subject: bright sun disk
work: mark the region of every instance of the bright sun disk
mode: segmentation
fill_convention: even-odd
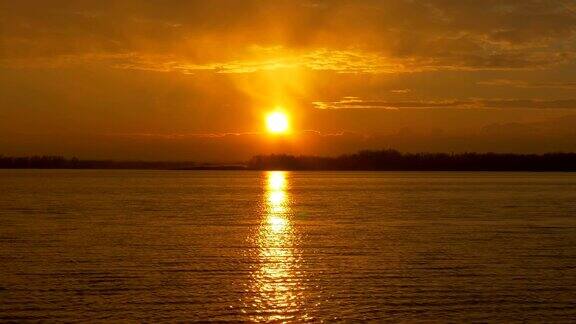
[[[266,126],[269,132],[277,134],[287,132],[289,125],[288,118],[286,114],[281,112],[274,112],[269,114],[266,118]]]

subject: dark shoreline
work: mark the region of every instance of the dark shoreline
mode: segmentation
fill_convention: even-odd
[[[381,150],[379,151],[362,151],[352,154],[341,155],[336,157],[296,156],[283,154],[263,155],[255,156],[247,162],[221,164],[215,163],[202,163],[186,161],[125,161],[103,160],[82,160],[75,158],[66,158],[57,156],[7,157],[0,155],[0,169],[61,169],[136,170],[223,171],[265,171],[274,170],[297,171],[421,171],[472,172],[576,172],[576,153],[517,154],[505,153],[403,153],[393,150]]]

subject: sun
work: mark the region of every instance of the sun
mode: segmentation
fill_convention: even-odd
[[[288,117],[285,113],[281,112],[272,112],[266,116],[266,125],[268,132],[276,134],[280,134],[288,132],[289,126],[289,121]]]

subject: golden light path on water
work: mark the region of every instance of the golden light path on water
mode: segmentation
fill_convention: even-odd
[[[272,171],[265,174],[265,191],[262,217],[257,234],[258,260],[258,267],[254,272],[252,278],[253,299],[252,306],[256,308],[256,314],[252,319],[256,321],[279,321],[305,319],[302,308],[304,289],[301,279],[302,275],[299,269],[300,260],[297,251],[298,245],[296,232],[292,221],[291,200],[288,190],[288,172]]]

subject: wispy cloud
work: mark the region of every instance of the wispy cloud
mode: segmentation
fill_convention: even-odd
[[[62,55],[51,57],[0,59],[0,66],[15,68],[55,68],[76,65],[95,63],[105,64],[113,68],[154,71],[159,72],[178,72],[186,74],[192,74],[200,72],[210,72],[222,74],[237,74],[286,69],[305,69],[313,71],[330,71],[338,73],[388,73],[412,71],[407,69],[400,63],[394,63],[387,59],[374,54],[350,51],[342,51],[322,49],[307,52],[293,53],[285,50],[274,53],[267,52],[266,57],[258,58],[236,59],[216,62],[194,63],[194,60],[172,55],[145,55],[138,53],[125,53],[113,54],[109,53]]]
[[[482,85],[493,86],[499,86],[521,88],[546,88],[557,89],[576,90],[576,81],[551,81],[533,82],[521,80],[505,79],[495,79],[493,80],[481,81],[476,84]]]
[[[192,73],[202,71],[210,71],[215,73],[232,74],[250,73],[283,69],[306,69],[318,71],[331,71],[339,73],[386,73],[399,72],[403,67],[399,64],[392,64],[385,59],[376,55],[350,51],[336,51],[325,49],[314,50],[314,51],[299,53],[289,53],[291,51],[279,50],[275,53],[266,52],[266,57],[257,59],[244,59],[196,64],[191,61],[179,59],[174,57],[134,56],[124,58],[133,58],[125,62],[121,62],[113,65],[118,68],[150,70],[157,71],[174,71],[186,73]]]
[[[573,61],[576,57],[576,18],[573,4],[568,1],[511,0],[498,3],[475,1],[385,1],[364,0],[354,1],[303,1],[267,2],[252,0],[217,2],[181,1],[168,6],[150,3],[103,1],[72,2],[59,6],[39,1],[32,11],[27,1],[7,3],[0,15],[0,58],[3,66],[21,67],[44,66],[100,61],[104,58],[116,67],[122,68],[189,73],[208,71],[215,73],[247,73],[299,67],[319,71],[332,71],[340,73],[392,73],[446,70],[455,71],[538,69]]]
[[[387,109],[391,110],[406,109],[445,109],[450,108],[461,109],[500,108],[505,109],[509,108],[526,109],[576,109],[576,99],[560,100],[534,100],[512,99],[494,99],[490,100],[484,99],[456,100],[430,101],[395,101],[373,100],[365,100],[354,97],[346,97],[340,100],[328,102],[314,102],[313,105],[318,109]]]

